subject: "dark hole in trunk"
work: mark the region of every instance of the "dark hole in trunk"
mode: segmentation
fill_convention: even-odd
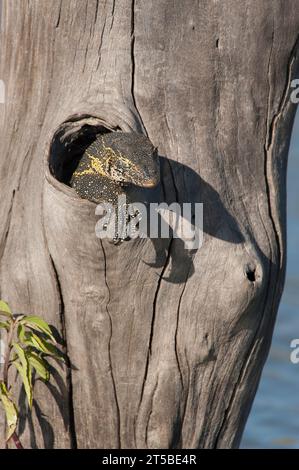
[[[102,134],[114,131],[121,130],[118,128],[112,129],[103,125],[99,119],[89,116],[81,116],[64,122],[56,131],[52,140],[49,155],[49,168],[52,175],[60,182],[69,185],[70,180],[73,173],[77,168],[79,161],[87,147],[95,140],[97,134],[101,133]]]

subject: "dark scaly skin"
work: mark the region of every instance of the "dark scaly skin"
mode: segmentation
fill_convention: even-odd
[[[98,135],[96,139],[85,151],[80,161],[76,170],[73,174],[70,183],[80,197],[90,200],[99,204],[105,202],[111,203],[116,210],[119,196],[126,195],[128,204],[130,203],[129,196],[126,190],[131,184],[142,188],[154,188],[159,182],[160,175],[159,166],[159,158],[156,150],[148,138],[141,134],[118,132],[112,132],[107,134]]]

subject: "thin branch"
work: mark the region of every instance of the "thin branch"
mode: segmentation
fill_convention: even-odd
[[[23,445],[22,445],[16,432],[14,432],[12,436],[11,435],[11,439],[15,442],[14,443],[17,449],[24,449]]]
[[[6,348],[4,357],[3,374],[3,382],[7,390],[9,390],[8,375],[9,368],[10,364],[10,357],[14,332],[15,327],[16,323],[13,319],[10,324],[10,328],[7,334],[6,343]],[[23,447],[18,436],[16,432],[14,432],[10,439],[12,439],[17,449],[23,449]],[[7,449],[8,440],[6,443],[6,447]]]

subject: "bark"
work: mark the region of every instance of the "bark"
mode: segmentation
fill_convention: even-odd
[[[0,217],[1,297],[9,302],[14,311],[41,315],[61,333],[72,366],[53,375],[50,385],[36,383],[34,412],[23,416],[19,432],[24,447],[225,448],[238,446],[269,348],[285,273],[286,181],[287,156],[295,106],[290,100],[290,83],[298,71],[298,4],[292,0],[201,1],[81,0],[3,0],[0,43],[0,77],[6,84],[6,101],[0,112]],[[78,198],[73,190],[50,174],[48,159],[67,158],[68,147],[74,151],[82,133],[101,128],[145,132],[158,148],[162,163],[162,195],[166,202],[204,202],[204,244],[200,250],[186,251],[180,239],[129,241],[116,247],[95,237],[95,205]]]

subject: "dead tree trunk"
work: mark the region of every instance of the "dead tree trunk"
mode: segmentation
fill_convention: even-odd
[[[291,0],[204,1],[108,0],[3,0],[0,45],[0,77],[6,85],[6,104],[1,106],[0,196],[1,298],[9,302],[14,311],[42,315],[63,334],[72,368],[52,377],[51,385],[36,383],[34,411],[23,418],[20,433],[25,447],[149,447],[225,448],[238,446],[268,351],[284,278],[285,264],[285,218],[287,154],[295,107],[290,100],[290,81],[295,77],[299,18],[298,3]],[[48,162],[49,152],[62,157],[68,145],[75,146],[81,132],[100,128],[145,131],[161,153],[163,190],[168,201],[204,202],[204,244],[200,250],[187,252],[179,239],[159,240],[139,239],[114,246],[95,237],[95,205],[78,198],[72,189],[50,175]]]

